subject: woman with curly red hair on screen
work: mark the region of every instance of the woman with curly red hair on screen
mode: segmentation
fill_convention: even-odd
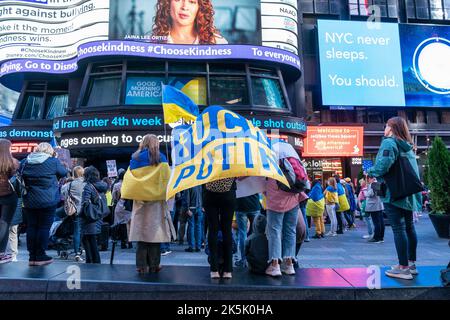
[[[156,14],[153,27],[153,39],[159,42],[164,42],[170,44],[228,44],[227,40],[221,36],[219,32],[214,25],[214,11],[211,0],[158,0],[156,7]]]

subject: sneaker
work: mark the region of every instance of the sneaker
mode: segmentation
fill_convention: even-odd
[[[161,252],[161,256],[166,256],[172,252],[173,251],[167,250],[165,250]]]
[[[338,233],[332,233],[331,235],[332,237],[336,237]]]
[[[80,255],[76,255],[74,258],[75,261],[78,262],[83,262],[84,260]]]
[[[273,266],[271,263],[267,268],[265,272],[265,274],[273,277],[277,277],[282,276],[282,274],[280,269],[280,265]]]
[[[12,262],[13,258],[11,254],[4,253],[6,254],[1,254],[0,257],[0,264],[2,264]]]
[[[224,272],[222,276],[222,278],[227,279],[231,279],[232,277],[232,273],[228,272]]]
[[[18,260],[16,256],[13,256],[11,262],[18,262]]]
[[[366,235],[365,235],[361,238],[365,239],[369,239],[373,238],[373,234],[368,234]]]
[[[303,241],[306,242],[310,242],[310,240],[311,239],[307,238]]]
[[[38,258],[34,262],[34,266],[42,266],[47,265],[53,263],[53,258],[50,257],[46,255],[43,256]]]
[[[370,243],[381,243],[382,240],[377,240],[373,238],[367,241]]]
[[[327,236],[332,236],[333,235],[333,231],[332,233],[331,231],[325,234]]]
[[[218,279],[220,278],[220,274],[217,272],[210,272],[210,275],[211,279]]]
[[[183,251],[188,252],[194,252],[194,249],[190,247],[188,248],[187,248]]]
[[[411,264],[409,267],[409,269],[412,275],[418,275],[419,273],[417,268],[415,264]]]
[[[386,276],[396,278],[408,280],[412,280],[414,278],[413,277],[409,268],[403,269],[399,268],[399,266],[394,266],[389,270],[385,271]]]
[[[287,275],[295,275],[295,270],[293,264],[282,263],[281,266],[281,272]]]

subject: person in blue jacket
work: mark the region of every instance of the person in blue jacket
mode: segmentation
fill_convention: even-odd
[[[414,194],[398,200],[391,199],[389,187],[387,188],[385,197],[382,199],[385,206],[385,211],[389,219],[394,234],[394,238],[399,264],[386,271],[387,276],[404,279],[413,279],[413,275],[417,275],[418,271],[415,264],[416,260],[417,241],[417,237],[413,221],[413,211],[418,209],[421,205],[420,203],[419,194]],[[382,179],[393,165],[400,155],[407,158],[413,169],[415,174],[419,177],[419,172],[415,153],[413,151],[413,145],[411,136],[408,129],[406,121],[400,117],[393,117],[387,121],[384,133],[384,138],[379,149],[374,166],[367,171],[367,174]]]
[[[68,171],[56,157],[56,153],[49,143],[40,143],[36,148],[26,159],[22,161],[19,170],[23,178],[25,185],[25,190],[23,190],[23,212],[27,217],[27,248],[29,252],[29,266],[40,266],[52,263],[53,259],[46,254],[49,237],[50,228],[53,222],[57,205],[61,201],[58,180],[67,175]]]

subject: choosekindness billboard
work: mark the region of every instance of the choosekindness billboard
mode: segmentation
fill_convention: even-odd
[[[437,107],[450,107],[450,26],[444,26],[362,22],[318,20],[318,30],[322,95],[323,105],[342,106],[348,105],[352,106]]]
[[[40,0],[0,1],[0,63],[8,60],[8,64],[2,63],[0,76],[13,72],[43,72],[56,73],[71,72],[77,69],[77,61],[88,55],[129,55],[135,55],[165,58],[207,59],[232,58],[253,59],[286,62],[300,69],[298,58],[297,13],[297,0],[138,0],[134,1],[122,0]]]

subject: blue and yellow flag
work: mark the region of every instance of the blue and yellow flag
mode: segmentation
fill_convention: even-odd
[[[157,165],[150,165],[149,150],[147,149],[142,150],[137,158],[130,161],[130,166],[125,174],[121,188],[121,198],[126,199],[144,201],[153,201],[166,200],[166,194],[167,186],[170,176],[170,168],[165,155],[160,152],[160,163]]]
[[[320,183],[316,183],[311,190],[308,196],[309,196],[306,207],[306,213],[308,216],[315,217],[321,217],[325,209],[325,204],[323,192]]]
[[[180,119],[187,121],[194,121],[197,117],[199,113],[198,106],[185,94],[179,90],[171,86],[167,85],[162,85],[162,102],[164,114],[164,123],[172,123],[176,122]]]
[[[179,192],[188,188],[224,178],[244,176],[264,176],[280,181],[288,186],[288,182],[278,165],[278,159],[271,147],[266,135],[245,118],[233,112],[218,106],[211,106],[204,110],[191,126],[176,127],[172,132],[173,139],[172,152],[172,170],[167,192],[167,200]]]
[[[339,202],[339,207],[337,211],[338,212],[344,212],[349,210],[350,209],[350,205],[346,196],[344,188],[341,183],[337,183],[337,190]]]

